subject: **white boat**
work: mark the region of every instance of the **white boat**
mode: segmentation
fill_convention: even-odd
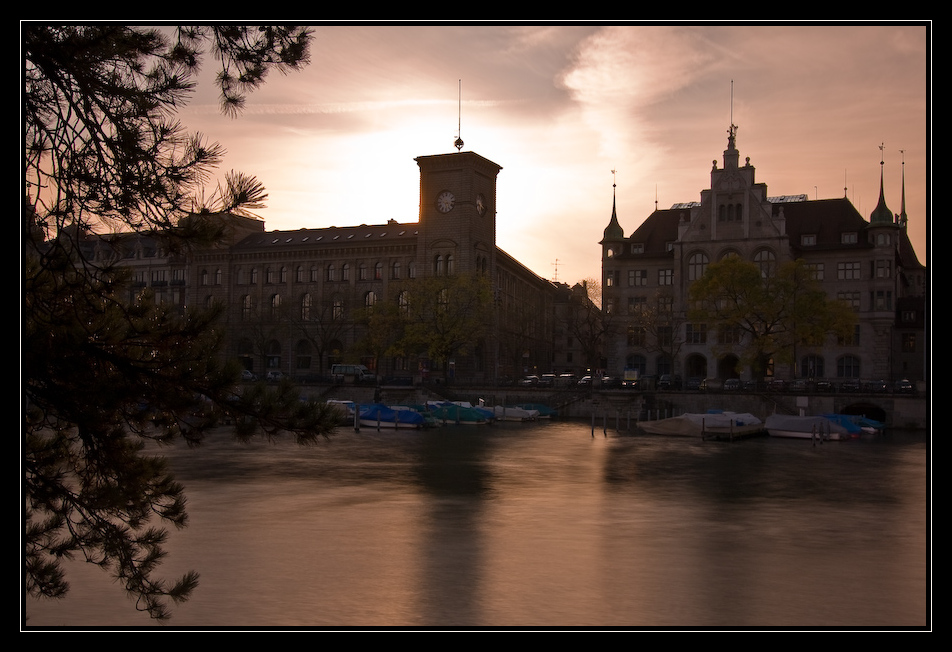
[[[344,424],[350,424],[354,423],[354,419],[357,409],[357,405],[355,402],[347,400],[330,399],[325,402],[330,406],[334,407],[341,414],[340,422]]]
[[[828,417],[816,415],[801,416],[772,414],[766,418],[766,427],[769,435],[776,437],[830,440],[847,440],[856,436],[855,431]]]
[[[762,432],[764,428],[763,422],[757,417],[749,413],[739,413],[727,411],[713,411],[706,413],[685,413],[679,416],[653,421],[643,421],[638,423],[638,427],[650,434],[687,436],[720,435],[749,435]]]
[[[495,418],[499,421],[515,421],[522,422],[535,420],[539,418],[539,411],[517,407],[496,405],[494,409]]]

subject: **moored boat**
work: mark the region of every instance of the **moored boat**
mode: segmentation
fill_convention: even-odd
[[[538,412],[537,418],[542,419],[549,418],[557,416],[557,411],[554,409],[546,405],[537,403],[528,403],[526,404],[519,404],[515,407],[518,407],[529,410],[534,410]]]
[[[774,414],[767,417],[766,426],[769,435],[776,437],[797,438],[829,440],[847,440],[860,435],[858,426],[843,425],[838,419],[832,419],[822,415],[784,415]]]
[[[359,422],[361,426],[398,429],[418,429],[424,426],[425,421],[424,416],[413,410],[407,409],[395,409],[381,404],[361,405]]]
[[[764,423],[757,417],[749,413],[740,413],[716,410],[705,413],[685,413],[679,416],[653,421],[643,421],[638,423],[638,427],[650,434],[686,436],[744,436],[760,434],[764,431]]]
[[[539,415],[538,410],[529,410],[521,407],[496,405],[494,409],[494,415],[497,420],[502,421],[516,421],[518,422],[533,421],[537,419]]]
[[[466,407],[452,403],[428,403],[427,408],[431,415],[441,424],[472,425],[483,425],[489,423],[491,420],[490,416],[484,411],[471,407]]]
[[[328,399],[326,403],[336,409],[340,416],[339,420],[341,424],[352,424],[357,410],[357,404],[353,401],[333,399]]]

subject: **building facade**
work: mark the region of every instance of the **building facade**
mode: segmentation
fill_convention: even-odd
[[[323,377],[335,362],[362,363],[382,377],[430,378],[441,373],[478,382],[493,382],[548,368],[552,355],[552,321],[555,287],[495,246],[496,180],[502,167],[470,151],[416,158],[420,171],[420,208],[417,222],[388,221],[382,224],[266,231],[262,221],[233,215],[208,216],[229,224],[230,236],[219,248],[193,251],[188,260],[188,305],[225,304],[226,353],[241,360],[245,368],[257,374],[275,370],[301,379]],[[367,326],[361,318],[381,302],[403,302],[400,290],[417,279],[464,277],[485,277],[493,291],[492,324],[442,367],[419,355],[382,356],[368,349]]]
[[[732,334],[708,332],[705,325],[688,323],[688,287],[703,274],[708,264],[734,254],[757,264],[768,275],[786,260],[803,259],[828,295],[850,303],[859,319],[854,338],[847,342],[830,339],[824,346],[798,352],[794,364],[768,366],[768,374],[777,378],[923,380],[925,371],[926,270],[919,262],[908,238],[904,199],[901,214],[893,215],[886,205],[881,183],[879,203],[867,222],[846,198],[810,201],[806,195],[769,197],[766,184],[757,181],[749,157],[742,165],[732,125],[722,163],[713,162],[710,187],[700,192],[700,200],[655,211],[627,238],[614,210],[601,242],[603,305],[617,325],[605,355],[609,374],[670,374],[690,378],[737,378],[760,381],[751,369],[738,369],[739,356],[729,350],[744,346],[744,341],[728,342]],[[669,328],[645,334],[625,322],[648,303],[673,314]]]

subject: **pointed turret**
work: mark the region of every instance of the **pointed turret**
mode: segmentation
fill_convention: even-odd
[[[884,197],[884,180],[883,169],[884,163],[881,158],[881,170],[880,191],[878,204],[870,216],[870,224],[893,224],[893,215],[886,205]]]
[[[624,232],[617,219],[616,202],[615,192],[616,184],[613,183],[613,206],[611,218],[609,224],[605,229],[603,233],[603,240],[598,244],[603,244],[607,242],[615,242],[624,240]],[[613,174],[616,171],[612,170]]]

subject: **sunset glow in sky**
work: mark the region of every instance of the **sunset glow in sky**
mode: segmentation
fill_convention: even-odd
[[[612,212],[612,184],[616,182],[618,219],[628,237],[657,206],[697,200],[709,185],[711,162],[721,163],[731,122],[737,125],[741,162],[748,156],[769,196],[801,194],[820,199],[847,196],[867,220],[878,200],[882,154],[887,206],[896,214],[901,211],[901,176],[903,159],[909,232],[921,263],[926,264],[931,152],[931,41],[927,25],[867,25],[777,26],[687,25],[631,26],[560,25],[414,26],[316,26],[310,65],[300,73],[271,74],[236,120],[220,114],[212,85],[203,83],[180,117],[185,127],[223,145],[228,152],[220,171],[237,170],[258,177],[269,193],[268,207],[258,212],[270,230],[418,221],[420,175],[414,157],[452,152],[458,134],[465,147],[503,166],[498,179],[497,244],[540,276],[569,283],[600,276],[600,239]]]

